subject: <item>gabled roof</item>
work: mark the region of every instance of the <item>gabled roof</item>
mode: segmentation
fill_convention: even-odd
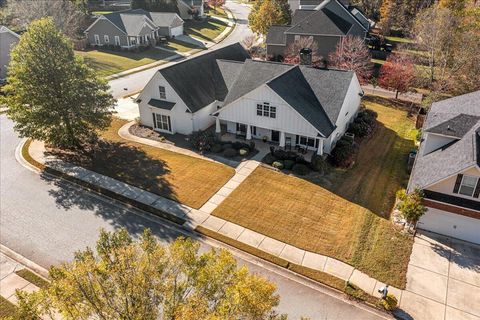
[[[262,85],[267,85],[323,135],[327,137],[333,132],[347,92],[355,73],[347,71],[318,69],[308,66],[299,66],[263,61],[246,60],[243,69],[239,74],[225,100],[224,107]]]
[[[297,9],[294,13],[292,17],[292,21],[291,24],[294,25],[298,24],[300,22],[310,15],[315,12],[315,10]]]
[[[266,43],[271,44],[281,44],[285,45],[286,43],[286,38],[285,31],[286,31],[292,27],[290,26],[271,26],[268,31],[267,35],[266,36]]]
[[[16,33],[12,31],[8,28],[6,26],[0,25],[0,37],[2,33],[3,34],[7,35],[7,34],[17,38],[20,38],[20,36]]]
[[[410,179],[409,184],[409,191],[416,187],[422,188],[427,187],[453,175],[472,167],[479,165],[480,141],[480,91],[471,93],[433,103],[427,116],[424,126],[424,132],[438,134],[446,133],[445,130],[450,125],[455,128],[456,134],[446,134],[452,137],[452,142],[441,148],[427,154],[424,154],[426,143],[421,143],[420,147]]]
[[[305,17],[299,22],[286,31],[287,34],[317,34],[328,35],[345,36],[351,28],[352,24],[342,18],[326,8],[312,11],[309,15],[302,13]]]
[[[238,42],[231,45],[199,55],[162,69],[158,71],[167,81],[185,103],[191,112],[195,112],[217,100],[223,101],[228,93],[227,84],[223,78],[228,77],[227,72],[235,72],[235,68],[228,68],[224,66],[222,70],[226,73],[222,74],[218,61],[219,60],[245,61],[250,56]]]

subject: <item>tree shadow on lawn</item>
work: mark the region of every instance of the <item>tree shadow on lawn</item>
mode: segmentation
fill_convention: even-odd
[[[218,31],[222,28],[226,28],[229,24],[219,20],[207,19],[201,22],[195,21],[190,21],[185,24],[185,33],[188,35],[192,35],[197,37],[208,41],[212,41],[213,39],[206,36],[202,33],[198,31],[201,30]]]
[[[385,127],[382,123],[378,123],[378,127],[371,137],[361,142],[354,166],[347,170],[330,167],[325,176],[306,178],[310,181],[324,188],[349,201],[364,207],[381,217],[388,219],[394,204],[396,191],[407,186],[409,175],[407,169],[408,153],[415,148],[414,141],[400,136],[393,130]]]
[[[66,162],[79,166],[137,187],[172,200],[178,201],[177,196],[166,176],[171,173],[169,167],[164,161],[157,158],[152,158],[139,148],[134,147],[122,142],[100,140],[95,146],[83,153],[77,152],[70,152],[56,149],[48,151],[46,155],[52,155]]]

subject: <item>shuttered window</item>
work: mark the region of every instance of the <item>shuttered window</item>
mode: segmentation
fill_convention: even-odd
[[[462,174],[458,174],[457,177],[453,191],[453,193],[458,193],[459,191],[460,186],[463,176]]]
[[[476,186],[477,186],[478,178],[476,177],[471,176],[463,175],[463,177],[460,184],[459,190],[459,194],[461,194],[467,196],[473,196]]]

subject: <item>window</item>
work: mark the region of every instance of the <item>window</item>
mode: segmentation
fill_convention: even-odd
[[[263,116],[272,118],[276,118],[276,107],[272,106],[270,106],[270,104],[266,102],[262,103],[264,104],[257,104],[257,108],[256,110],[257,116]]]
[[[120,40],[119,36],[115,36],[115,45],[120,46]]]
[[[158,114],[153,113],[154,120],[154,124],[156,129],[159,129],[165,131],[171,132],[171,123],[170,116]]]
[[[100,44],[99,35],[95,34],[94,36],[95,44],[98,45]]]
[[[460,194],[468,196],[473,196],[478,179],[477,177],[468,176],[464,175],[461,182],[459,192]]]
[[[108,35],[104,35],[104,41],[105,43],[109,43],[109,36]]]
[[[318,142],[319,140],[315,138],[303,136],[298,136],[297,134],[296,139],[296,144],[299,145],[307,147],[316,148],[318,148],[319,142]]]
[[[166,91],[164,86],[159,86],[159,89],[160,99],[166,99]]]

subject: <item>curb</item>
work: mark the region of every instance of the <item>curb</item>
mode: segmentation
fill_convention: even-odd
[[[14,260],[35,272],[36,273],[47,279],[48,279],[49,275],[48,270],[44,268],[30,260],[20,254],[1,244],[0,245],[0,252],[4,254],[8,257]]]

